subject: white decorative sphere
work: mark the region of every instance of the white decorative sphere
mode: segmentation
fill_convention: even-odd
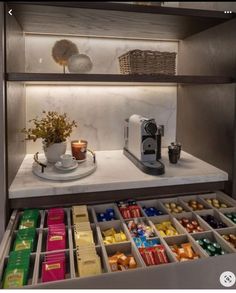
[[[93,65],[90,59],[87,55],[83,54],[73,54],[68,60],[68,69],[70,73],[84,73],[89,72],[92,68]]]

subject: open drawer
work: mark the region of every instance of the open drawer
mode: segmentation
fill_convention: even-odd
[[[47,230],[45,223],[48,211],[40,210],[40,218],[37,229],[36,247],[32,252],[30,258],[30,274],[27,285],[22,288],[69,289],[123,289],[127,288],[136,289],[169,289],[202,289],[224,288],[221,284],[219,279],[221,274],[226,271],[232,271],[236,276],[236,250],[222,236],[231,233],[236,233],[234,225],[216,231],[208,225],[204,226],[206,231],[194,234],[190,233],[179,224],[180,217],[184,216],[191,219],[200,219],[199,212],[189,212],[181,214],[168,214],[164,216],[156,217],[149,217],[144,213],[143,217],[138,220],[142,220],[156,231],[154,238],[158,239],[159,243],[165,247],[168,257],[170,261],[164,265],[157,265],[147,266],[143,260],[126,224],[126,221],[120,217],[119,220],[113,221],[115,230],[124,232],[127,237],[125,242],[118,244],[104,245],[101,231],[107,230],[112,227],[112,221],[105,223],[101,223],[94,221],[91,226],[95,241],[95,245],[97,253],[101,259],[102,271],[100,275],[83,277],[79,276],[77,268],[76,254],[73,233],[73,227],[71,219],[71,207],[65,207],[66,218],[65,220],[67,232],[66,246],[64,251],[66,256],[66,276],[64,280],[43,283],[41,278],[42,262],[47,253],[45,250],[45,242]],[[1,287],[4,272],[19,224],[19,219],[22,211],[14,209],[0,247],[0,265]],[[137,263],[137,268],[112,272],[109,265],[109,257],[117,252],[117,250],[126,254],[132,254]],[[200,258],[193,261],[186,261],[182,262],[177,260],[170,248],[174,244],[180,244],[185,242],[190,242],[195,251],[199,254]],[[211,257],[201,249],[197,240],[207,237],[223,245],[228,254],[215,257]],[[164,221],[169,221],[178,230],[179,235],[171,237],[162,237],[160,233],[155,229],[155,225]],[[233,200],[224,194],[223,199],[230,201],[233,207],[235,207]],[[209,207],[208,212],[214,214],[219,212]],[[100,205],[92,207],[93,211],[99,210]],[[222,193],[215,193],[219,199]],[[157,202],[163,202],[162,199],[157,198]],[[173,201],[178,201],[177,196]],[[236,288],[236,284],[234,286],[230,288]]]

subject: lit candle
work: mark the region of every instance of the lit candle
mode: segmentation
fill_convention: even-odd
[[[87,145],[87,141],[85,140],[73,140],[75,141],[71,141],[71,144],[72,154],[76,159],[77,160],[82,160],[86,159]]]

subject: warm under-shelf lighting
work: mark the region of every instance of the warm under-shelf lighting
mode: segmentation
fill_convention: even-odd
[[[76,86],[96,86],[100,87],[109,86],[123,86],[121,87],[128,86],[126,87],[134,86],[138,87],[139,86],[143,87],[143,86],[147,87],[154,86],[163,86],[167,87],[172,86],[177,86],[177,83],[158,83],[138,82],[92,82],[84,82],[86,81],[80,82],[58,82],[52,81],[54,82],[44,81],[36,81],[38,82],[32,81],[27,81],[26,80],[25,85],[34,85],[57,86],[55,87],[61,86],[65,86],[69,85]]]

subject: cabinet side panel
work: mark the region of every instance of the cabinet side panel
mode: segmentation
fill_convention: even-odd
[[[0,208],[0,243],[5,230],[6,219],[7,207],[7,202],[6,181],[6,164],[5,133],[6,135],[5,128],[5,92],[4,69],[4,7],[3,2],[0,2],[0,163],[0,203],[1,201]]]
[[[24,136],[19,132],[27,124],[25,123],[26,117],[25,92],[24,83],[19,83],[9,82],[7,85],[7,139],[8,149],[7,153],[8,159],[8,185],[9,187],[16,174],[24,158],[26,151],[26,145],[23,141]],[[6,40],[7,62],[7,72],[24,72],[25,68],[25,45],[24,34],[20,26],[16,20],[13,12],[13,15],[6,14]]]
[[[17,83],[9,82],[7,85],[7,130],[8,136],[7,140],[8,146],[8,186],[10,186],[23,160],[26,153],[26,144],[24,141],[24,135],[19,131],[26,126],[25,125],[26,116],[25,111],[25,89],[23,83]]]
[[[215,85],[210,85],[178,86],[177,111],[177,138],[183,145],[184,150],[228,172],[229,174],[230,182],[226,189],[227,192],[231,193],[233,180],[234,141],[235,105],[235,84],[221,85]],[[236,26],[236,19],[213,28],[181,41],[179,45],[179,74],[188,75],[217,75],[234,76],[236,65],[236,40],[235,36]]]
[[[201,85],[197,86],[178,86],[178,98],[177,107],[178,111],[177,118],[177,140],[181,142],[184,150],[205,161],[229,173],[229,179],[232,183],[233,169],[233,163],[234,151],[233,147],[234,135],[234,85]]]
[[[6,12],[6,54],[7,60],[6,64],[7,72],[25,72],[25,45],[24,34],[22,29],[20,25],[14,16],[14,10],[12,16]],[[8,6],[6,6],[6,11],[8,11]]]

